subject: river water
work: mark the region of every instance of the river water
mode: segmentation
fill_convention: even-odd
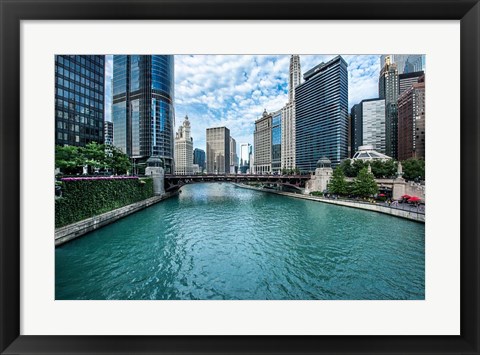
[[[209,183],[184,186],[179,196],[166,200],[57,248],[56,253],[55,299],[113,299],[124,300],[167,299],[186,300],[209,299],[301,300],[350,299],[425,299],[425,229],[423,224],[373,212],[282,196],[240,188],[228,183]]]

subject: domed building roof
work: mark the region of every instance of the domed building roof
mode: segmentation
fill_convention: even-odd
[[[391,160],[392,158],[375,150],[373,146],[374,145],[365,145],[359,147],[357,152],[353,155],[352,161],[359,160],[367,161],[378,160],[386,161],[387,160]]]
[[[147,159],[146,163],[148,167],[164,167],[164,163],[163,159],[157,156],[152,155]]]
[[[332,167],[331,166],[331,161],[326,157],[324,156],[318,160],[316,166],[318,168]]]

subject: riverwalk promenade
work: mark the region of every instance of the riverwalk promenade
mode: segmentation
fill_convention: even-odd
[[[354,208],[367,210],[390,215],[415,221],[422,223],[425,223],[425,213],[414,207],[406,206],[393,207],[383,203],[371,203],[364,201],[338,199],[324,198],[326,197],[308,195],[262,188],[248,185],[235,183],[234,185],[241,188],[245,188],[265,192],[296,198],[332,204]]]

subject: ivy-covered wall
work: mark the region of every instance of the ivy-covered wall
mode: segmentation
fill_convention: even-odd
[[[136,177],[121,177],[105,178],[100,177],[96,178],[65,178],[61,180],[62,192],[62,197],[55,200],[55,227],[57,228],[134,203],[147,199],[154,196],[153,187],[153,182],[151,178],[140,179]]]

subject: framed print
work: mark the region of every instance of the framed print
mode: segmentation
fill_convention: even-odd
[[[0,0],[2,25],[1,138],[1,317],[0,350],[2,354],[71,353],[240,353],[418,353],[479,354],[478,156],[480,5],[475,0],[395,1],[188,1],[112,2]]]

